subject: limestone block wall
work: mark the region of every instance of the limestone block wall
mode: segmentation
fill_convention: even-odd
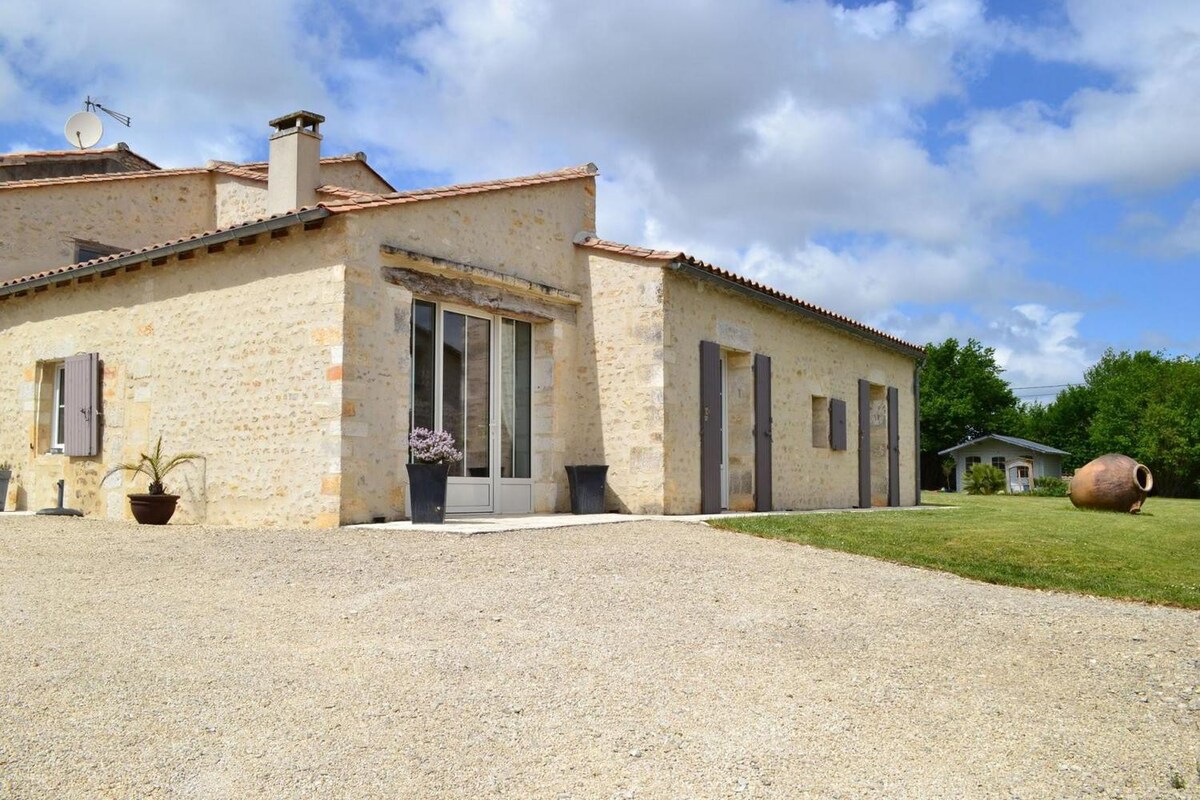
[[[379,244],[387,243],[429,255],[502,272],[535,282],[577,292],[581,279],[581,266],[576,257],[573,239],[580,230],[595,230],[595,178],[586,177],[562,182],[385,207],[354,215],[355,241],[364,259],[379,259]]]
[[[381,208],[344,217],[350,249],[346,258],[342,428],[341,519],[343,523],[402,518],[405,514],[407,446],[410,410],[411,289],[383,280],[380,245],[387,244],[564,288],[577,286],[582,265],[572,242],[576,232],[594,224],[594,188],[592,178],[562,183]],[[567,500],[563,466],[568,460],[568,438],[576,417],[571,389],[576,360],[575,309],[555,309],[555,317],[533,323],[533,445],[531,469],[535,511],[564,510]]]
[[[915,361],[895,351],[692,277],[667,271],[664,286],[665,329],[664,362],[667,397],[665,408],[665,496],[667,513],[697,513],[700,507],[700,463],[698,429],[699,387],[699,341],[715,341],[732,354],[731,379],[736,375],[738,360],[759,352],[772,357],[774,504],[778,510],[854,506],[858,503],[857,410],[859,378],[899,389],[900,487],[902,505],[916,504],[915,426],[913,384]],[[748,439],[754,425],[736,424],[731,420],[731,508],[747,507],[753,496],[753,443]],[[847,404],[848,450],[836,451],[813,443],[814,397],[843,399]],[[751,413],[752,390],[731,385],[731,417]],[[822,398],[817,409],[828,407]]]
[[[0,281],[20,277],[74,262],[76,238],[126,248],[136,248],[215,228],[213,183],[205,171],[132,178],[120,178],[36,187],[0,187]]]
[[[225,227],[266,216],[267,184],[215,172],[213,179],[215,228]]]
[[[65,477],[69,488],[68,503],[90,515],[124,519],[128,514],[127,491],[145,491],[145,479],[114,475],[100,487],[100,478],[113,464],[134,460],[161,434],[166,451],[199,451],[204,459],[171,475],[167,486],[183,496],[176,520],[245,525],[337,525],[340,515],[341,360],[343,241],[333,230],[303,232],[296,226],[286,238],[259,237],[258,242],[152,266],[0,301],[0,457],[15,463],[20,509],[34,509],[54,504],[54,482]],[[47,452],[46,363],[80,352],[98,352],[102,361],[103,430],[98,458],[73,458]]]
[[[579,463],[608,463],[609,507],[632,513],[661,513],[664,505],[664,412],[665,404],[664,343],[663,269],[634,258],[592,252],[580,256],[587,260],[586,302],[580,313],[578,363],[571,378],[575,393],[572,453]]]
[[[319,171],[319,179],[321,184],[325,184],[353,189],[371,193],[385,193],[393,191],[364,161],[345,161],[321,164]]]

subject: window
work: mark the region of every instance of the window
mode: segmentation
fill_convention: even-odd
[[[813,395],[811,399],[812,421],[812,446],[818,448],[828,448],[830,444],[830,405],[827,397]]]
[[[61,453],[68,456],[94,456],[99,453],[101,421],[100,394],[100,363],[97,353],[85,353],[72,356],[60,361],[41,362],[38,366],[40,371],[37,410],[36,445],[39,452]]]
[[[1006,471],[1006,461],[1005,457],[1001,456],[993,456],[991,460],[992,466],[997,468],[1001,470],[1002,472]]]
[[[57,362],[48,366],[53,375],[53,393],[51,417],[50,451],[55,452],[63,452],[65,440],[65,395],[64,391],[65,377],[65,363]]]
[[[74,262],[79,263],[114,254],[125,252],[127,248],[105,244],[97,242],[76,239],[74,250]]]
[[[1030,468],[1027,466],[1017,466],[1016,469],[1016,475],[1018,479],[1028,481],[1030,474]]]
[[[977,456],[966,456],[965,459],[965,470],[969,471],[973,466],[981,463],[981,457]]]

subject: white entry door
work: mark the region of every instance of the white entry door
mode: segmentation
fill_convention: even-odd
[[[532,511],[531,440],[532,427],[531,378],[532,356],[532,326],[526,322],[417,299],[413,304],[411,426],[448,430],[465,457],[451,468],[447,492],[447,513],[527,513]]]

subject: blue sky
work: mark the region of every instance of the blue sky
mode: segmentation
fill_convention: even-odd
[[[267,119],[301,107],[326,114],[326,153],[361,151],[398,186],[409,187],[528,173],[591,161],[600,165],[598,233],[609,238],[686,251],[916,341],[974,337],[995,348],[1014,387],[1076,382],[1106,348],[1150,348],[1191,355],[1200,351],[1192,306],[1200,291],[1200,4],[1192,0],[927,0],[831,2],[824,0],[608,0],[491,0],[182,2],[50,0],[0,3],[0,151],[60,148],[63,121],[90,95],[133,117],[132,129],[109,123],[104,144],[121,140],[164,166],[264,157]]]

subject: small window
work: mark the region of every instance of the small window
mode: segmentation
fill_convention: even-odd
[[[1016,474],[1018,479],[1024,480],[1028,480],[1030,476],[1030,468],[1027,466],[1017,466],[1016,469]]]
[[[110,255],[125,252],[128,248],[104,244],[99,242],[82,240],[75,240],[74,263],[80,263]]]
[[[65,362],[57,362],[48,366],[53,375],[53,394],[51,416],[51,429],[50,448],[52,452],[62,452],[65,444],[65,415],[66,401],[64,389],[65,379]]]
[[[966,456],[965,459],[965,469],[969,471],[973,466],[981,463],[981,457],[977,456]]]
[[[830,444],[830,409],[828,397],[813,395],[811,399],[812,421],[812,446],[816,448],[828,448]]]
[[[993,456],[991,460],[992,466],[997,468],[1001,470],[1002,472],[1006,471],[1006,461],[1005,457],[999,456]]]
[[[42,362],[37,366],[40,372],[36,416],[36,445],[38,452],[60,453],[69,456],[96,456],[99,452],[101,420],[100,391],[101,373],[98,353],[81,353],[62,360]]]

